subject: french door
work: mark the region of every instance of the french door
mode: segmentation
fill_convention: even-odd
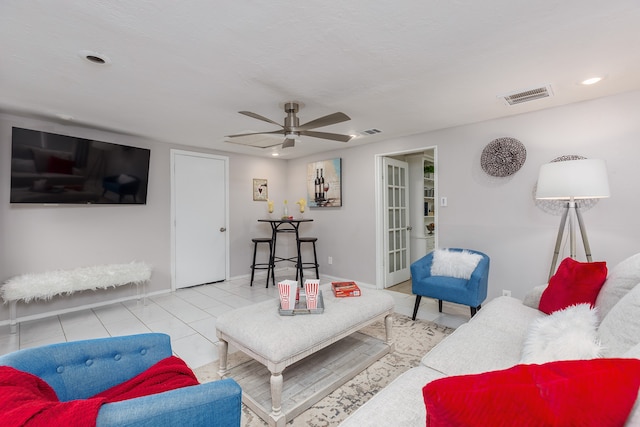
[[[410,279],[409,211],[408,206],[408,163],[383,156],[383,177],[384,187],[383,196],[384,212],[383,216],[384,230],[384,240],[383,245],[386,258],[385,263],[385,287],[389,287]]]

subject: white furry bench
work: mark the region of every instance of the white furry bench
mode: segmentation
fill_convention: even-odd
[[[65,294],[69,295],[79,291],[103,289],[130,284],[136,285],[138,299],[145,298],[146,294],[144,287],[151,277],[151,267],[144,263],[135,262],[127,264],[116,264],[78,268],[73,270],[60,270],[51,272],[27,274],[14,277],[6,281],[0,292],[5,303],[10,303],[10,318],[11,334],[16,332],[17,301],[28,303],[33,300],[48,300],[57,295]]]

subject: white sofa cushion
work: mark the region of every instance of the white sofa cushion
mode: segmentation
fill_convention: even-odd
[[[604,319],[612,308],[623,297],[636,285],[640,282],[640,252],[622,261],[610,270],[608,277],[600,291],[596,300],[596,307],[598,307],[600,319]]]
[[[426,409],[423,398],[422,389],[428,382],[444,377],[442,373],[437,372],[424,366],[418,366],[404,373],[389,384],[341,423],[339,427],[368,427],[391,426],[424,426],[426,421]]]
[[[640,342],[626,352],[624,353],[623,357],[626,358],[633,358],[640,359]]]
[[[519,363],[524,342],[529,325],[536,319],[547,315],[537,310],[523,305],[520,300],[509,297],[498,297],[491,301],[484,307],[467,323],[459,327],[449,336],[438,344],[422,358],[422,364],[448,375],[459,375],[472,374],[507,368]]]
[[[555,312],[548,316],[534,320],[529,328],[523,349],[521,363],[533,363],[540,364],[553,361],[564,360],[593,359],[600,356],[601,348],[597,338],[597,331],[598,317],[595,309],[591,309],[589,304],[578,304]]]
[[[633,347],[640,342],[640,285],[637,285],[628,293],[613,307],[602,321],[598,330],[598,335],[603,347],[603,352],[605,357],[620,357]]]

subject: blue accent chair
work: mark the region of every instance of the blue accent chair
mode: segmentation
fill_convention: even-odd
[[[67,401],[87,398],[125,381],[146,370],[159,361],[172,355],[170,338],[167,334],[150,333],[144,334],[68,342],[21,350],[0,357],[0,365],[8,366],[37,376],[49,384],[55,391],[60,401]],[[97,418],[97,427],[108,426],[215,426],[219,427],[240,426],[241,418],[241,388],[233,379],[225,379],[138,398],[102,405]]]
[[[416,295],[416,299],[413,314],[413,320],[415,320],[422,296],[438,299],[439,307],[439,312],[442,312],[442,302],[446,301],[470,306],[471,317],[474,316],[487,296],[488,280],[490,261],[489,257],[484,253],[467,249],[468,252],[479,254],[482,258],[476,267],[469,280],[444,276],[432,276],[431,274],[434,252],[428,254],[414,262],[410,267],[412,279],[412,293]],[[449,248],[449,251],[462,251],[462,248]]]

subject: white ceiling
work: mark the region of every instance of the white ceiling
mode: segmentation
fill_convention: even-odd
[[[352,134],[376,127],[383,133],[342,143],[304,137],[294,148],[283,150],[283,158],[294,158],[324,151],[552,107],[640,88],[640,2],[636,0],[408,0],[386,1],[358,0],[240,0],[236,1],[112,0],[60,0],[56,1],[4,0],[0,4],[0,111],[61,120],[74,124],[140,135],[163,141],[258,155],[270,155],[270,150],[225,143],[225,135],[250,131],[274,131],[278,127],[236,113],[245,109],[282,123],[284,118],[283,102],[294,100],[305,104],[299,114],[301,123],[341,110],[353,120],[316,130]],[[507,107],[497,96],[547,84],[551,85],[553,97]],[[80,51],[96,52],[110,58],[110,64],[98,65],[81,58]],[[597,74],[606,78],[596,85],[584,86],[578,82]]]

